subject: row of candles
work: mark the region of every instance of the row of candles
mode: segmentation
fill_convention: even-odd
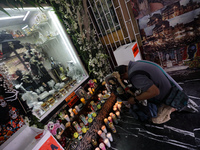
[[[115,133],[117,132],[115,127],[114,124],[118,124],[118,119],[122,118],[121,117],[120,114],[121,108],[121,104],[120,102],[116,102],[114,106],[113,107],[113,112],[110,112],[109,116],[107,117],[109,118],[104,118],[104,121],[105,125],[104,125],[100,128],[102,129],[97,132],[99,136],[103,139],[103,143],[102,141],[99,145],[99,147],[96,147],[95,150],[106,150],[106,147],[111,147],[111,142],[113,142],[113,138],[111,133],[108,133],[106,126],[110,129],[111,129],[112,132]]]

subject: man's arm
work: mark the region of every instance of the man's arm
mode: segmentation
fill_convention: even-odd
[[[129,88],[126,90],[127,87],[124,85],[120,78],[120,76],[118,72],[113,72],[113,74],[112,74],[118,81],[122,87],[124,89],[129,93],[132,95],[134,95],[134,93],[129,90]]]
[[[146,92],[144,92],[141,94],[137,96],[136,95],[136,99],[140,101],[152,98],[160,94],[160,92],[157,86],[153,84]],[[127,101],[131,104],[134,104],[135,102],[133,97],[132,97]]]

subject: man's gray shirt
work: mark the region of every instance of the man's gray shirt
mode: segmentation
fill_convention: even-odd
[[[169,92],[171,87],[171,85],[168,79],[162,71],[161,69],[154,65],[148,63],[142,62],[137,62],[130,61],[128,65],[128,75],[129,75],[133,72],[138,70],[142,70],[147,72],[148,73],[149,73],[151,79],[149,79],[146,75],[138,74],[133,76],[131,80],[131,83],[137,88],[142,90],[142,92],[144,92],[146,91],[154,84],[159,88],[160,92],[161,93],[157,96],[155,98],[158,103],[162,103],[165,97]]]

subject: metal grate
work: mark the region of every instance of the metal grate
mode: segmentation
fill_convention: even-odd
[[[116,63],[113,53],[114,49],[115,50],[122,45],[127,44],[135,40],[137,41],[136,35],[140,34],[139,33],[135,34],[135,29],[133,23],[133,17],[131,17],[130,6],[130,0],[88,0],[88,13],[91,20],[95,28],[98,37],[106,48],[110,56],[112,65],[114,66],[116,65],[115,61]],[[132,32],[135,35],[131,35]]]

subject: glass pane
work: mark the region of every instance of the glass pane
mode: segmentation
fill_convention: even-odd
[[[23,100],[27,102],[28,106],[32,108],[33,114],[37,116],[41,120],[45,118],[49,113],[65,100],[66,97],[85,80],[87,79],[88,75],[83,66],[75,51],[75,49],[70,39],[63,28],[58,18],[51,7],[46,7],[42,11],[38,8],[26,8],[17,10],[11,9],[7,9],[10,15],[15,17],[4,20],[0,22],[0,41],[3,55],[0,59],[0,65],[2,63],[6,65],[8,69],[8,74],[13,76],[12,83],[16,88],[21,89],[20,92]],[[8,17],[7,14],[0,13],[0,18]]]

